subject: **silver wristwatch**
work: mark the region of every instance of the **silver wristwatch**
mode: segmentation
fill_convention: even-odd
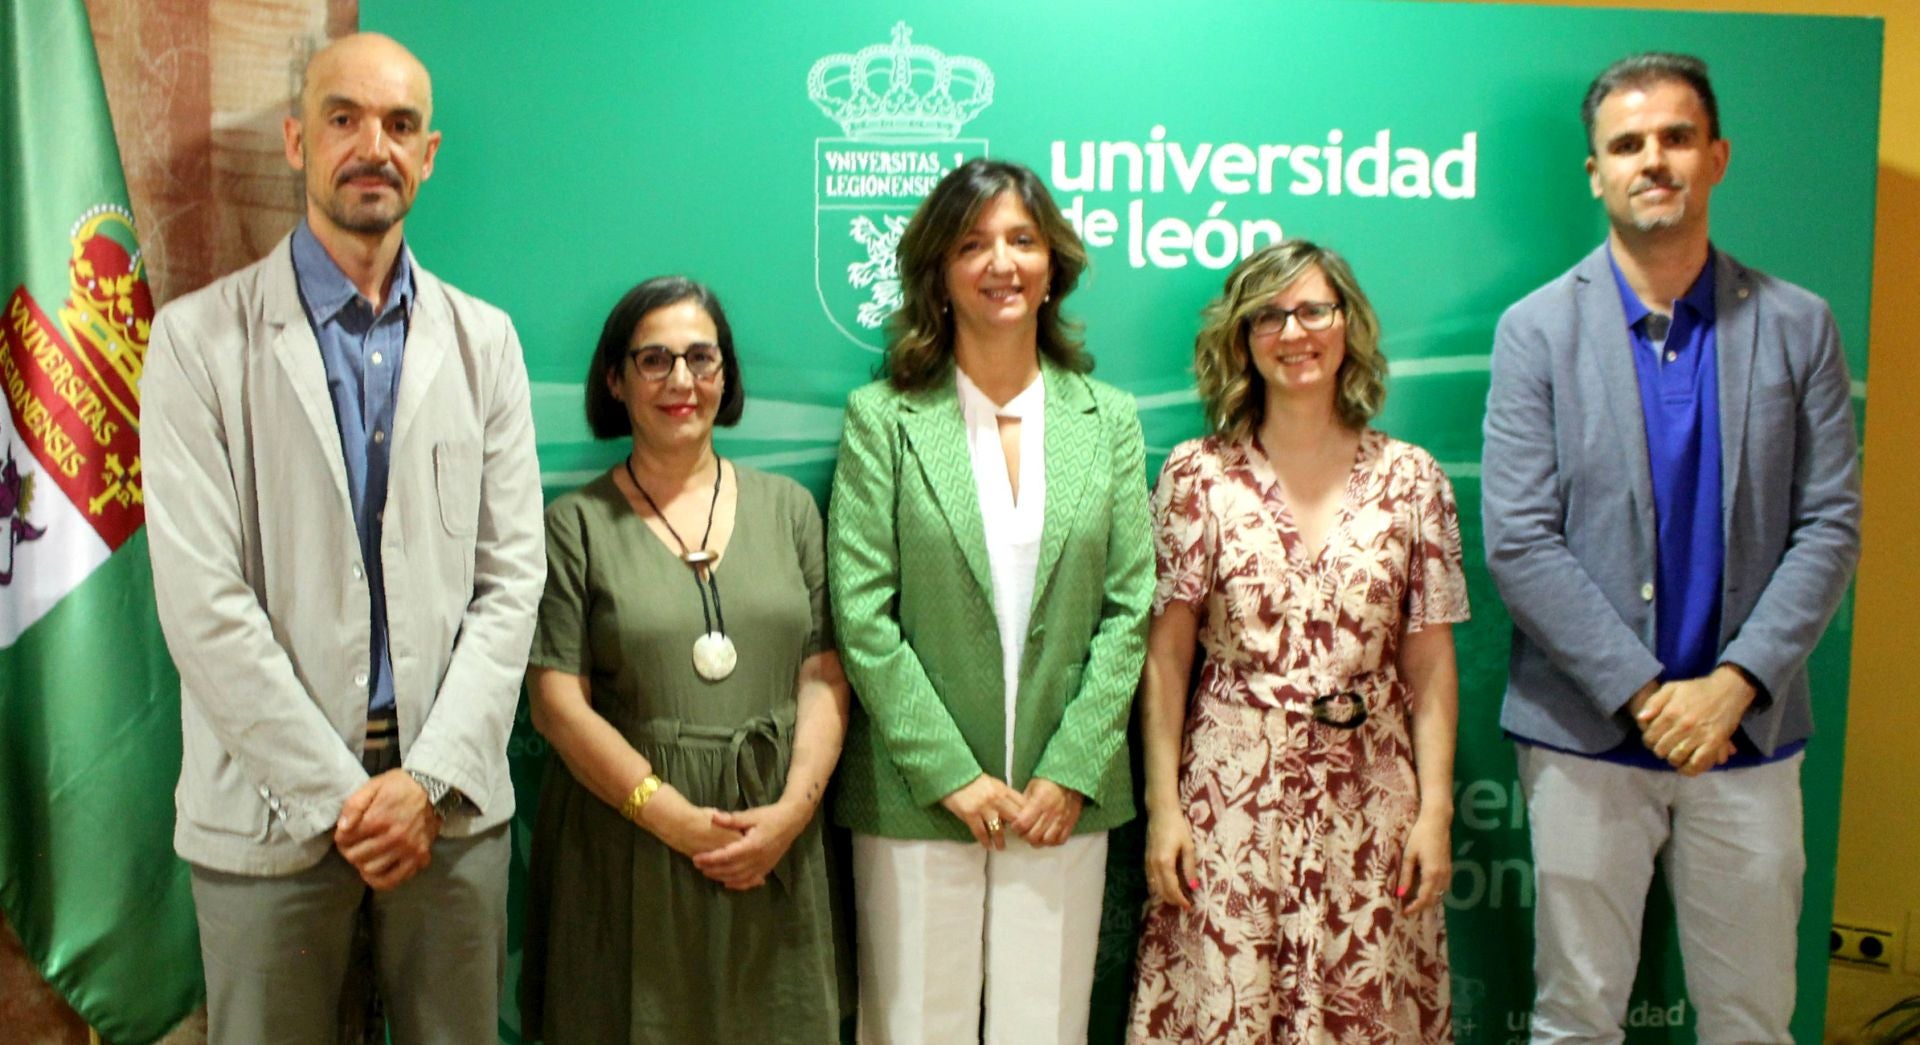
[[[443,818],[459,809],[463,801],[463,796],[448,783],[426,774],[407,768],[406,773],[423,788],[435,813]]]

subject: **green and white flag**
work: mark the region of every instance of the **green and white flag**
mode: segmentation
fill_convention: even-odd
[[[186,866],[171,851],[172,789],[180,761],[178,686],[155,618],[145,538],[139,448],[139,383],[153,310],[83,1],[0,0],[0,388],[6,407],[0,411],[0,906],[43,975],[91,1025],[117,1044],[158,1039],[198,1003],[202,982]]]

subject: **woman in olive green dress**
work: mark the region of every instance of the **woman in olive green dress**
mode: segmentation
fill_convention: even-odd
[[[791,480],[735,466],[715,454],[712,426],[737,422],[744,397],[730,327],[710,290],[682,278],[659,278],[630,290],[607,319],[588,375],[587,415],[597,437],[631,434],[632,452],[605,475],[553,502],[546,515],[549,575],[530,661],[529,688],[534,723],[559,756],[548,768],[537,816],[522,987],[523,1026],[548,1042],[831,1042],[839,1031],[836,967],[819,803],[841,750],[849,698],[830,634],[821,517],[809,494]]]

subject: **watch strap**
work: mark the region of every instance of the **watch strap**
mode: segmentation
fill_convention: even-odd
[[[459,808],[463,800],[461,794],[448,783],[432,776],[412,769],[406,769],[407,774],[423,788],[435,813],[443,817]]]

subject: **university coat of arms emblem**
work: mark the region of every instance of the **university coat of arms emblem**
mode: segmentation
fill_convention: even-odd
[[[919,202],[944,174],[972,157],[988,154],[986,139],[960,137],[964,125],[992,102],[994,76],[979,59],[951,56],[912,40],[912,29],[904,21],[894,25],[890,41],[820,58],[808,73],[808,97],[843,130],[842,136],[815,139],[815,283],[822,306],[835,328],[859,346],[875,352],[885,349],[886,321],[902,300],[896,253],[900,237]]]

